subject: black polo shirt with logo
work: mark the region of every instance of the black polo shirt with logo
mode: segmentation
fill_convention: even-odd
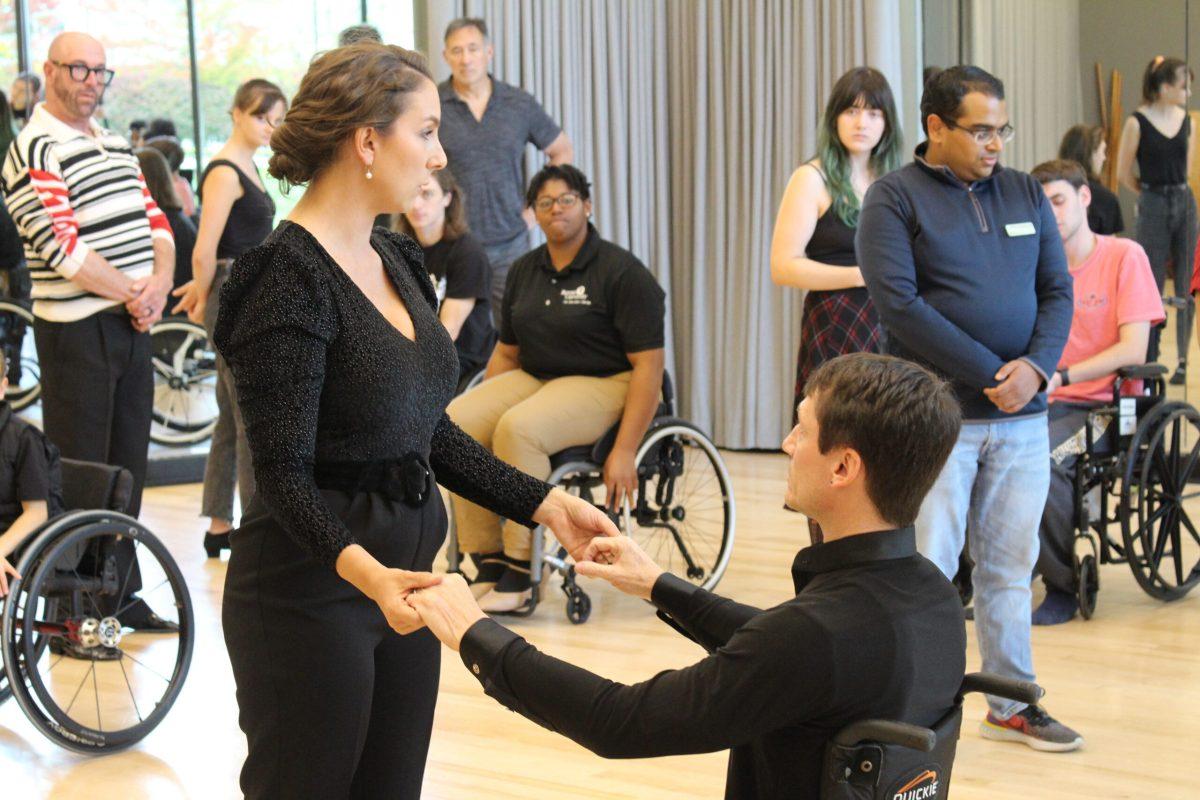
[[[939,569],[917,552],[913,527],[852,536],[804,548],[791,567],[797,596],[765,612],[718,596],[667,573],[653,587],[652,602],[672,624],[710,652],[708,657],[687,668],[665,671],[646,681],[626,686],[543,654],[519,636],[487,618],[474,624],[461,641],[460,656],[491,698],[530,719],[608,758],[651,757],[731,750],[726,787],[726,798],[818,798],[824,748],[837,731],[853,722],[877,717],[931,727],[952,709],[965,671],[965,628],[959,595]]]
[[[587,238],[573,262],[559,272],[552,264],[545,244],[517,259],[511,266],[506,282],[500,342],[518,346],[521,369],[540,379],[546,380],[569,375],[608,376],[632,369],[626,354],[664,348],[665,293],[650,272],[631,252],[601,238],[590,222]]]

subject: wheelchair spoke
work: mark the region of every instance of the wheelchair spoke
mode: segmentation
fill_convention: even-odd
[[[1181,520],[1194,540],[1200,545],[1200,533],[1191,521],[1190,516],[1185,510],[1181,509]]]
[[[134,693],[124,666],[124,657],[118,661],[132,703],[139,723],[144,721],[143,717],[138,706],[136,697]]]
[[[138,559],[137,550],[139,543],[133,539],[134,547],[134,551],[128,568],[124,578],[122,581],[120,591],[117,596],[117,602],[120,602],[126,598],[126,591],[133,569],[138,565]],[[113,615],[119,617],[119,612]],[[126,610],[124,607],[120,611]]]
[[[88,672],[85,672],[75,692],[69,705],[63,711],[64,714],[69,714],[81,690],[86,683],[88,676]],[[91,663],[90,671],[94,671],[95,663],[93,660]]]
[[[150,672],[169,685],[171,683],[170,679],[165,677],[159,672],[135,657],[127,651],[122,648],[121,653],[123,658],[127,657],[135,663]]]
[[[94,689],[94,694],[96,706],[97,729],[103,732],[103,727],[101,717],[101,709],[98,688],[98,681],[95,668],[95,662],[93,661],[91,670]]]
[[[1172,487],[1174,491],[1178,491],[1182,488],[1179,483],[1181,474],[1181,462],[1182,454],[1181,452],[1182,418],[1176,418],[1173,422],[1171,432],[1171,439],[1170,458],[1172,471],[1172,475],[1174,479]]]

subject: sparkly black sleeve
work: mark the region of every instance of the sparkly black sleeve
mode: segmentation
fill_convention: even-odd
[[[267,255],[253,251],[236,261],[229,281],[223,289],[214,340],[234,374],[236,391],[252,456],[257,491],[282,529],[319,562],[333,568],[340,552],[355,541],[349,529],[329,507],[314,482],[313,471],[319,402],[324,383],[326,348],[337,331],[331,304],[318,280],[287,262],[286,250],[279,248]]]
[[[451,421],[447,415],[443,415],[434,433],[431,445],[430,462],[438,482],[454,493],[472,502],[485,507],[507,519],[532,528],[536,526],[531,517],[553,487],[500,460]]]

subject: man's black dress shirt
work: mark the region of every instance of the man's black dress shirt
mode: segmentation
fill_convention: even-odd
[[[796,597],[766,612],[716,596],[669,574],[659,578],[651,597],[663,616],[709,651],[709,657],[686,669],[665,671],[644,682],[627,687],[541,653],[526,641],[489,619],[473,624],[461,643],[461,656],[488,694],[507,707],[607,758],[627,758],[686,754],[732,749],[726,783],[726,798],[817,798],[824,746],[836,731],[854,721],[880,717],[930,727],[952,708],[965,670],[965,631],[959,595],[939,570],[916,551],[913,528],[851,536],[800,550],[792,566]]]

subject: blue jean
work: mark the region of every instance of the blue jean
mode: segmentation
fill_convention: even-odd
[[[1019,680],[1034,681],[1031,641],[1031,575],[1039,552],[1038,529],[1047,496],[1050,477],[1047,417],[1042,416],[1023,419],[964,425],[947,463],[923,503],[916,525],[918,549],[952,579],[957,570],[968,528],[970,532],[970,552],[975,564],[972,576],[975,593],[975,624],[984,671]],[[1006,718],[1022,709],[1025,704],[989,695],[988,704],[997,717]]]

